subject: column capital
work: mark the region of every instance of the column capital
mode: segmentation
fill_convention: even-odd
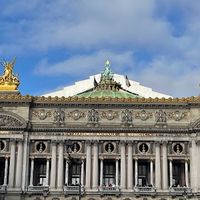
[[[34,160],[36,158],[33,156],[28,157],[32,160]]]
[[[167,146],[168,142],[169,141],[163,141],[161,142],[163,146]]]
[[[85,141],[86,145],[90,145],[91,147],[92,141],[91,140],[87,140]]]
[[[94,145],[98,145],[99,141],[100,140],[93,140],[91,141]]]
[[[128,146],[132,146],[133,144],[133,142],[131,141],[127,141]]]
[[[120,140],[120,144],[121,144],[125,145],[127,141],[123,140]]]
[[[155,146],[160,146],[161,144],[161,142],[159,141],[155,141]]]
[[[13,143],[17,142],[16,141],[16,138],[10,138],[10,142]]]

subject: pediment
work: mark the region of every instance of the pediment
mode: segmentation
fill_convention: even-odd
[[[192,126],[190,127],[195,128],[200,128],[200,118],[198,119],[190,125]]]
[[[25,128],[27,124],[25,120],[23,118],[16,114],[8,111],[0,111],[0,126],[1,130],[3,128],[20,129],[18,128],[23,129]]]

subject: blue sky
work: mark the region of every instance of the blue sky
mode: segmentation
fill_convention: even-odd
[[[0,58],[10,60],[16,56],[17,60],[15,68],[15,72],[19,74],[21,82],[20,89],[22,94],[40,95],[64,86],[72,84],[76,81],[84,79],[102,71],[106,58],[111,61],[112,69],[115,73],[122,74],[127,74],[130,79],[140,82],[143,85],[151,87],[156,91],[168,94],[177,97],[199,95],[200,71],[200,0],[195,0],[191,1],[187,0],[110,0],[58,0],[54,1],[46,0],[0,0]],[[3,67],[0,68],[2,74]]]

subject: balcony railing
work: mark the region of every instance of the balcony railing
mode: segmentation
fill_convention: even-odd
[[[64,186],[64,194],[67,195],[71,195],[75,194],[73,195],[78,195],[80,191],[79,190],[80,186],[78,185],[73,185],[75,186],[71,185],[69,186]],[[85,192],[84,186],[81,186],[81,194],[82,196]]]
[[[46,192],[46,195],[49,191],[49,186],[28,186],[28,193],[35,194],[45,194]]]
[[[119,195],[120,193],[119,187],[113,186],[103,186],[99,188],[99,190],[102,195],[106,194],[107,195]]]
[[[169,190],[171,195],[174,196],[191,195],[192,193],[192,192],[191,188],[185,187],[170,187]]]
[[[134,191],[135,194],[139,196],[141,195],[150,196],[154,196],[156,194],[156,190],[155,187],[151,186],[135,186]]]
[[[7,192],[7,186],[5,185],[0,185],[0,194],[3,194]]]

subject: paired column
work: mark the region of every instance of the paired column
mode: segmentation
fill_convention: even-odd
[[[57,187],[58,189],[62,189],[63,187],[63,175],[64,165],[63,167],[64,158],[63,156],[64,152],[63,141],[61,141],[58,146],[59,157],[58,158],[58,166],[57,181]]]
[[[127,174],[128,182],[128,189],[133,189],[133,145],[132,143],[128,143],[128,167],[127,165],[128,169],[128,176]]]
[[[83,187],[84,183],[84,159],[82,159],[81,166],[81,184]]]
[[[68,185],[69,183],[69,162],[68,157],[65,161],[65,184]]]
[[[155,155],[156,153],[155,158],[155,186],[157,189],[161,189],[161,169],[160,154],[160,143],[156,142],[155,145],[155,151],[156,149]]]
[[[101,158],[100,161],[100,187],[104,186],[103,185],[103,158]]]
[[[30,186],[33,186],[33,180],[34,166],[34,158],[31,158],[31,164],[30,177]]]
[[[119,161],[120,160],[116,159],[116,183],[115,184],[118,189],[119,186]]]
[[[139,185],[138,184],[138,159],[136,157],[135,162],[135,186]]]
[[[46,186],[50,185],[49,184],[49,158],[47,158],[46,165]]]
[[[170,170],[169,168],[170,172],[170,187],[172,187],[173,183],[173,170],[172,159],[170,159],[169,162],[169,166]]]
[[[16,182],[16,187],[19,188],[21,187],[22,173],[22,166],[23,150],[23,142],[24,141],[20,140],[18,142],[18,148],[17,159],[16,174],[16,180],[15,178]]]
[[[86,148],[86,189],[90,189],[91,187],[91,142],[87,142],[86,145],[87,145]]]
[[[185,181],[186,187],[189,187],[189,183],[188,170],[188,160],[185,160]]]
[[[189,160],[191,160],[190,165],[191,163],[191,169],[190,167],[191,174],[190,172],[191,176],[191,187],[194,192],[197,192],[197,180],[198,182],[197,177],[198,177],[197,172],[198,174],[197,163],[198,159],[197,158],[197,150],[196,141],[193,139],[191,143],[190,154],[191,159]]]
[[[162,167],[163,171],[162,176],[163,179],[161,180],[163,180],[162,185],[163,183],[163,188],[164,190],[168,190],[168,165],[167,150],[167,142],[163,142],[162,147],[162,153],[163,151],[162,160]]]
[[[8,158],[6,155],[5,159],[5,163],[4,174],[4,184],[2,185],[6,186],[7,184],[8,168]]]
[[[150,163],[150,183],[153,187],[154,184],[153,183],[153,160],[151,158]]]
[[[52,147],[51,145],[52,150],[52,154],[51,165],[51,174],[50,183],[50,187],[51,189],[55,189],[56,185],[56,142],[54,141],[52,141]]]
[[[92,181],[93,185],[92,188],[94,189],[98,189],[98,144],[96,141],[93,145],[93,174]]]
[[[125,189],[126,187],[126,162],[125,147],[125,142],[121,142],[121,166],[120,175],[121,185],[121,189]]]
[[[10,143],[11,146],[10,151],[10,159],[9,174],[9,187],[12,188],[14,187],[14,183],[15,171],[15,154],[16,144],[15,140],[11,140]]]

